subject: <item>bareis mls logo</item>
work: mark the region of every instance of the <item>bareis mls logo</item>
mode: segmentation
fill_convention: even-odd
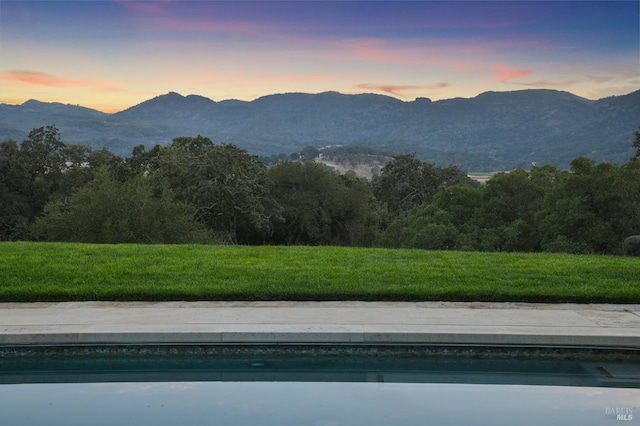
[[[608,417],[615,418],[615,420],[628,421],[633,420],[633,409],[628,407],[605,407],[605,413]]]

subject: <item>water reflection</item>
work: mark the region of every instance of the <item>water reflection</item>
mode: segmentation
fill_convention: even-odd
[[[564,425],[604,425],[617,420],[610,408],[628,408],[633,423],[639,421],[635,407],[640,407],[640,389],[505,385],[492,385],[409,383],[249,382],[186,382],[181,383],[133,383],[21,384],[0,386],[0,424],[16,426],[25,425],[117,425],[136,424],[171,425],[394,425],[527,425],[553,424]]]
[[[424,383],[501,384],[640,388],[640,365],[635,359],[626,361],[554,359],[529,359],[497,356],[487,357],[445,356],[403,356],[351,355],[329,356],[307,355],[271,355],[141,356],[94,356],[32,356],[0,357],[0,384],[86,382],[191,382],[195,381],[306,382],[369,382]]]
[[[625,361],[614,361],[604,355],[586,359],[524,358],[517,356],[485,356],[479,351],[472,356],[426,355],[401,351],[390,357],[371,350],[359,355],[332,355],[331,350],[320,356],[312,351],[297,351],[274,355],[267,351],[242,351],[238,354],[173,355],[163,350],[152,356],[118,356],[119,351],[95,349],[87,356],[69,356],[55,352],[31,356],[8,350],[0,359],[0,425],[20,426],[49,425],[278,425],[391,425],[395,426],[428,425],[607,425],[624,419],[629,424],[640,423],[640,366],[635,356],[624,356]]]

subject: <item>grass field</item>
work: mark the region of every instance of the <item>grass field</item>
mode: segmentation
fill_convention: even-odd
[[[490,301],[608,303],[640,303],[640,258],[552,254],[482,253],[328,247],[223,246],[115,245],[96,245],[45,243],[0,243],[0,302],[116,300],[121,301],[216,300],[287,300]]]

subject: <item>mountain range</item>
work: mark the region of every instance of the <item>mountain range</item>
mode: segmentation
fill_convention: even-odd
[[[254,154],[263,155],[297,152],[308,146],[356,145],[399,153],[415,152],[422,160],[444,165],[453,164],[470,171],[504,170],[536,164],[552,164],[565,169],[574,157],[585,155],[597,161],[626,162],[632,154],[633,132],[640,127],[640,90],[625,95],[589,100],[566,92],[551,90],[522,90],[507,92],[485,92],[473,98],[458,98],[435,101],[423,97],[407,103],[392,97],[374,94],[347,95],[334,92],[315,94],[293,93],[269,95],[252,101],[227,100],[218,102],[198,95],[185,96],[172,92],[159,96],[117,113],[109,114],[79,106],[30,100],[20,105],[0,104],[0,140],[23,140],[33,128],[49,125],[57,126],[65,143],[87,145],[94,149],[106,148],[119,155],[128,156],[135,145],[167,144],[176,137],[203,135],[218,143],[232,143]]]

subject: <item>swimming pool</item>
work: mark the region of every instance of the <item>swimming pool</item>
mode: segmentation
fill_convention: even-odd
[[[617,421],[640,422],[640,365],[637,351],[594,349],[511,347],[423,346],[101,346],[0,348],[0,424],[13,425],[213,424],[236,425],[443,425],[452,424],[531,425],[536,424],[601,425]]]

